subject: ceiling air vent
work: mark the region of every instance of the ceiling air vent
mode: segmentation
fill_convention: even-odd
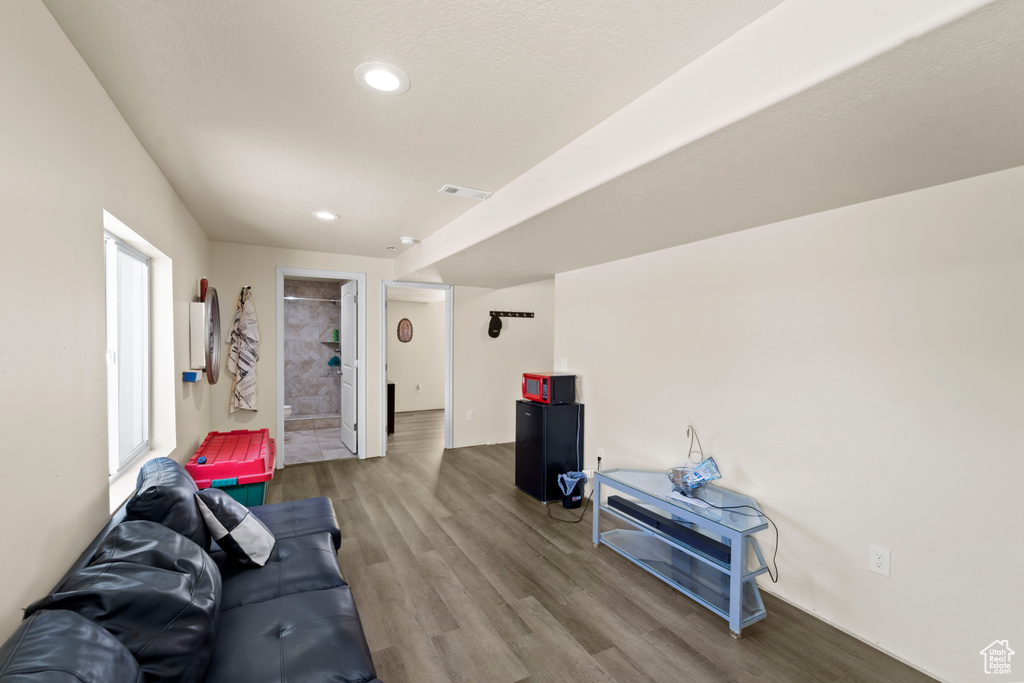
[[[479,200],[485,200],[493,193],[475,189],[446,184],[438,192],[444,194],[472,199]]]

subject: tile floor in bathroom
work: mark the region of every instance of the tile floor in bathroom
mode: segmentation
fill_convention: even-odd
[[[341,442],[341,428],[289,431],[285,431],[284,450],[284,465],[288,465],[336,460],[357,457]]]

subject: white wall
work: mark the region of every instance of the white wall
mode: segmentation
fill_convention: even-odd
[[[454,443],[456,447],[513,441],[515,437],[515,401],[521,397],[521,373],[531,371],[551,371],[554,328],[554,280],[498,290],[470,287],[454,287]],[[490,310],[523,310],[536,312],[533,319],[502,318],[503,327],[498,338],[492,340],[487,333]],[[474,420],[467,420],[468,410],[474,411]]]
[[[104,319],[103,212],[104,208],[173,260],[173,336],[176,373],[188,368],[188,306],[207,267],[207,239],[124,121],[94,77],[41,3],[35,0],[10,0],[0,3],[0,213],[4,260],[0,273],[0,316],[0,429],[5,490],[0,503],[1,539],[7,561],[0,566],[0,640],[21,620],[21,609],[50,589],[109,517]],[[175,381],[176,460],[185,461],[209,429],[209,387]]]
[[[555,357],[568,357],[570,370],[582,374],[587,414],[587,460],[593,468],[597,447],[606,449],[605,467],[666,468],[684,459],[686,424],[693,424],[723,471],[722,485],[754,495],[780,526],[779,584],[761,583],[780,596],[936,676],[952,681],[983,679],[979,651],[993,640],[1024,636],[1023,544],[1019,527],[1024,464],[1024,167],[836,210],[557,276]],[[869,543],[892,549],[892,577],[887,579],[866,569]],[[759,535],[770,551],[771,533]]]
[[[443,300],[439,302],[410,302],[389,300],[387,310],[388,380],[395,383],[396,412],[445,409],[445,304]],[[408,342],[400,342],[397,337],[397,325],[404,318],[408,318],[413,326],[413,338]]]
[[[278,267],[328,270],[367,274],[366,309],[367,343],[367,443],[364,452],[367,458],[381,456],[380,373],[380,282],[391,278],[392,261],[384,259],[216,242],[210,242],[210,259],[213,266],[210,283],[217,288],[221,307],[222,335],[227,339],[234,316],[238,293],[243,286],[251,286],[261,338],[257,368],[258,411],[228,412],[232,375],[222,366],[221,381],[214,387],[211,409],[211,422],[214,430],[255,429],[268,428],[272,436],[276,437],[276,273]]]

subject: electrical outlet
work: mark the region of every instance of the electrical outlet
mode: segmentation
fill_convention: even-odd
[[[869,563],[868,568],[873,572],[877,573],[886,577],[890,577],[891,550],[873,545],[869,545]]]
[[[568,370],[568,363],[567,358],[562,358],[561,361],[561,371],[564,371],[563,372]]]
[[[473,421],[474,419],[474,411],[472,410],[468,410],[466,416],[466,420],[469,421]]]

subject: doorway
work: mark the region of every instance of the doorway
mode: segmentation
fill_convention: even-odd
[[[443,411],[444,447],[451,448],[453,440],[452,410],[453,402],[453,286],[393,281],[381,281],[381,337],[382,367],[381,378],[382,450],[386,455],[389,438],[408,418],[428,416]]]
[[[365,358],[365,274],[278,267],[277,272],[277,450],[277,467],[353,457],[365,458],[366,369],[360,359]]]

